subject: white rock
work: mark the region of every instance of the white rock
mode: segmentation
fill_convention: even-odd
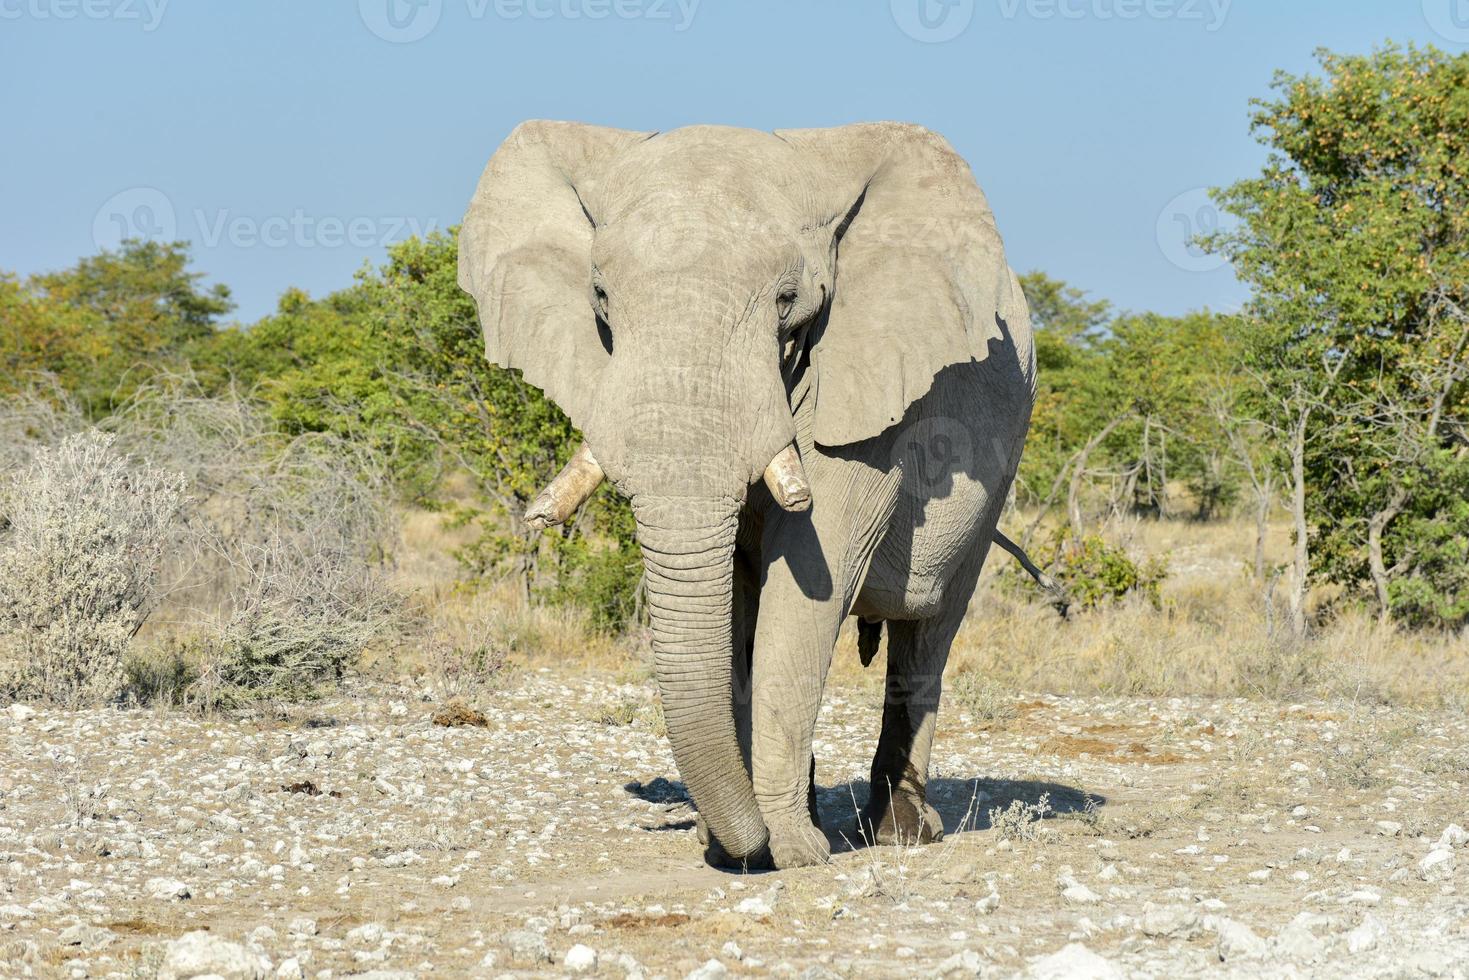
[[[721,949],[721,954],[737,961],[743,960],[744,956],[743,950],[733,939],[725,943]]]
[[[976,909],[980,914],[987,915],[992,913],[999,907],[1000,901],[1000,897],[997,891],[992,888],[990,894],[976,902]]]
[[[1144,934],[1152,937],[1189,939],[1199,934],[1201,929],[1197,913],[1190,908],[1179,906],[1155,907],[1150,904],[1145,907],[1138,927]]]
[[[291,957],[282,961],[275,971],[275,976],[281,980],[302,980],[304,973],[299,960],[295,957]]]
[[[768,895],[761,895],[745,899],[739,902],[736,907],[736,912],[756,918],[768,917],[775,911]]]
[[[1352,953],[1357,953],[1374,949],[1387,934],[1387,929],[1375,916],[1368,914],[1358,926],[1348,932],[1346,938],[1348,950]]]
[[[1394,837],[1399,835],[1402,831],[1403,827],[1400,822],[1387,820],[1381,820],[1376,822],[1376,828],[1380,836]]]
[[[1425,881],[1432,882],[1446,880],[1452,877],[1456,864],[1456,859],[1453,851],[1446,848],[1436,847],[1430,853],[1418,862],[1418,876]]]
[[[1062,892],[1063,899],[1069,904],[1093,904],[1100,901],[1101,897],[1084,885],[1078,883],[1065,888]]]
[[[385,933],[385,929],[380,923],[370,922],[356,927],[347,932],[345,937],[347,942],[354,945],[375,946],[381,942]]]
[[[529,930],[517,930],[506,934],[502,940],[514,963],[525,966],[536,965],[550,960],[550,952],[544,936],[537,932]]]
[[[598,960],[597,953],[590,947],[579,943],[574,945],[568,950],[563,959],[563,964],[566,968],[574,973],[580,973],[590,971],[596,968]]]
[[[1307,913],[1300,913],[1270,943],[1275,954],[1287,958],[1310,962],[1319,958],[1325,951],[1325,943],[1312,933],[1312,926],[1319,923],[1320,918]]]
[[[147,895],[153,898],[167,901],[188,899],[192,896],[189,886],[177,879],[158,877],[149,879],[145,884],[144,889]]]
[[[27,705],[17,703],[9,706],[7,712],[14,721],[23,722],[33,719],[37,713],[35,709]]]
[[[933,974],[939,977],[949,977],[980,976],[984,969],[984,958],[974,950],[966,949],[949,957],[937,965]]]
[[[1123,974],[1116,965],[1079,943],[1070,943],[1057,952],[1045,957],[1031,965],[1027,975],[1035,980],[1122,980]]]
[[[1469,843],[1469,832],[1456,823],[1451,823],[1443,831],[1437,843],[1438,846],[1451,848],[1464,846]]]
[[[223,980],[260,980],[267,975],[268,963],[261,957],[247,950],[243,945],[227,941],[203,931],[195,931],[167,943],[163,960],[158,970],[158,980],[187,980],[191,978],[219,978]]]
[[[722,962],[716,959],[710,959],[701,966],[687,974],[685,980],[721,980],[729,975],[729,971]]]
[[[1220,918],[1216,924],[1218,935],[1216,950],[1219,960],[1226,962],[1259,959],[1265,956],[1268,948],[1265,940],[1259,936],[1248,926],[1243,923],[1225,918]]]

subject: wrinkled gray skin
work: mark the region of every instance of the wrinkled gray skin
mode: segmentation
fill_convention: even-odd
[[[883,840],[937,840],[943,827],[924,795],[942,672],[1020,458],[1034,397],[1034,357],[1027,309],[983,197],[965,164],[941,138],[917,126],[886,123],[772,133],[703,125],[652,135],[571,123],[535,121],[519,125],[490,160],[461,229],[460,283],[477,298],[490,360],[521,371],[569,413],[606,474],[631,501],[644,558],[657,678],[675,760],[697,806],[711,861],[788,867],[825,861],[831,853],[814,808],[812,735],[839,625],[849,615],[860,616],[865,657],[886,623],[888,688],[864,829]],[[774,505],[761,473],[794,438],[811,488],[811,510],[793,514]]]

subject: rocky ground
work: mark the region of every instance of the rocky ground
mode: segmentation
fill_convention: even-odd
[[[662,977],[781,976],[1469,976],[1469,724],[1465,718],[1367,706],[1039,697],[944,711],[931,789],[950,829],[945,842],[915,849],[839,846],[831,866],[738,877],[701,865],[692,819],[645,683],[613,685],[600,675],[528,671],[446,727],[431,720],[438,707],[398,688],[374,686],[282,715],[210,718],[163,712],[0,710],[0,974],[7,976],[492,976],[535,973]],[[818,776],[827,826],[842,826],[862,799],[880,709],[872,692],[832,690],[818,730]]]

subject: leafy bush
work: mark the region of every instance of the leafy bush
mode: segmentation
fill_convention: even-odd
[[[1125,549],[1108,543],[1098,534],[1085,535],[1078,540],[1067,540],[1062,532],[1053,541],[1055,556],[1045,569],[1064,589],[1071,606],[1082,609],[1091,609],[1135,595],[1141,596],[1155,607],[1161,607],[1161,585],[1167,576],[1166,560],[1156,557],[1139,561],[1128,554]],[[1043,591],[1016,565],[1005,567],[1001,581],[1022,594],[1042,594],[1051,602],[1055,597]]]
[[[556,603],[578,607],[588,614],[591,626],[599,632],[618,633],[635,622],[638,610],[638,591],[641,585],[643,566],[640,552],[633,541],[615,541],[603,547],[592,547],[585,538],[577,537],[560,546],[569,551],[569,557],[558,568],[556,583],[549,593],[549,598]]]
[[[1094,533],[1063,547],[1052,569],[1053,575],[1061,580],[1075,603],[1083,608],[1094,608],[1106,602],[1119,600],[1131,594],[1140,595],[1156,607],[1161,605],[1160,588],[1167,574],[1166,560],[1154,557],[1139,563],[1120,547],[1109,544]]]
[[[124,655],[157,598],[156,572],[183,498],[184,482],[180,475],[136,462],[114,448],[114,436],[91,430],[65,437],[55,447],[44,447],[0,490],[0,510],[10,525],[0,543],[0,639],[9,655],[3,683],[13,696],[40,698],[70,707],[113,701],[125,683]]]

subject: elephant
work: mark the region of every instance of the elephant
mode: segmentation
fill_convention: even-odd
[[[537,527],[563,522],[605,478],[631,502],[642,558],[654,667],[674,760],[694,802],[707,861],[724,866],[789,868],[829,861],[831,846],[816,809],[813,733],[840,626],[856,616],[864,663],[887,641],[885,702],[867,802],[857,828],[878,842],[938,840],[944,826],[925,794],[943,667],[980,573],[1018,466],[1034,402],[1036,370],[1029,311],[986,202],[967,165],[944,138],[918,125],[886,122],[768,132],[709,124],[647,133],[572,122],[536,120],[521,123],[495,151],[478,184],[459,232],[459,284],[475,299],[489,361],[519,372],[564,410],[586,441],[525,515]]]

